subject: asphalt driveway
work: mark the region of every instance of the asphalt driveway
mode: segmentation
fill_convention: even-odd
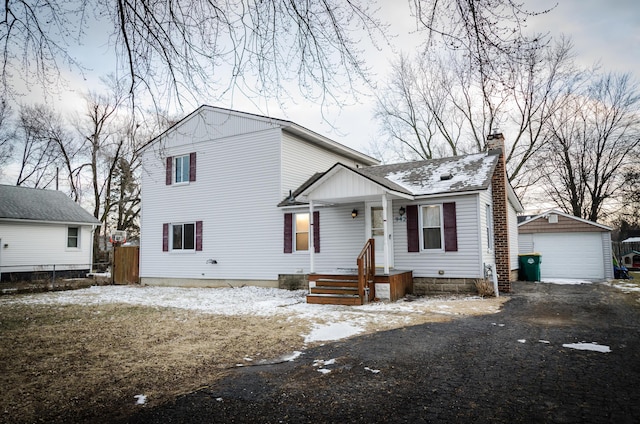
[[[637,295],[623,293],[604,284],[567,285],[515,283],[511,299],[499,314],[467,318],[447,323],[433,323],[363,336],[307,350],[296,361],[273,365],[239,368],[231,371],[228,377],[196,392],[178,398],[175,402],[153,409],[145,409],[127,421],[133,423],[434,423],[472,422],[479,423],[640,423],[640,306]]]

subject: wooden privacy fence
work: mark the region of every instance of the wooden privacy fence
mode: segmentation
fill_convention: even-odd
[[[112,273],[114,284],[135,284],[139,283],[139,246],[116,246],[114,249],[114,256]]]

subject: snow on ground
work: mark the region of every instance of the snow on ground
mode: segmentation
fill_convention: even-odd
[[[442,298],[418,298],[410,302],[402,300],[395,302],[378,302],[360,306],[318,305],[306,304],[306,290],[291,291],[280,289],[244,286],[236,288],[194,288],[127,286],[94,286],[85,289],[14,296],[4,296],[0,298],[0,306],[4,304],[95,305],[122,303],[130,305],[175,308],[205,313],[233,316],[243,315],[266,316],[282,316],[290,320],[303,319],[313,323],[311,333],[304,335],[306,343],[338,340],[364,332],[368,326],[378,324],[396,324],[400,326],[411,322],[411,315],[429,312],[444,315],[453,315],[457,313],[450,306],[452,300],[459,302],[467,300],[482,302],[478,296]],[[495,307],[491,312],[498,312],[499,308]]]
[[[587,280],[577,279],[567,279],[555,278],[553,279],[544,279],[540,282],[545,283],[553,284],[566,285],[571,285],[588,284],[592,284],[592,282]]]

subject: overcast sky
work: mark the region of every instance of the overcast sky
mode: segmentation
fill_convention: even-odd
[[[548,32],[553,36],[564,34],[571,37],[575,46],[576,61],[583,66],[590,66],[597,61],[601,61],[602,69],[632,73],[636,79],[640,78],[640,3],[636,0],[559,0],[557,6],[549,13],[530,20],[528,24],[532,31]],[[254,113],[268,114],[274,117],[287,119],[334,139],[352,148],[363,150],[378,136],[378,127],[372,116],[373,98],[361,97],[356,104],[331,109],[323,116],[318,106],[302,101],[287,104],[283,111],[274,101],[260,108],[238,97],[232,102],[214,104]],[[87,44],[76,52],[79,59],[95,67],[83,78],[71,74],[69,87],[53,100],[63,109],[70,109],[71,105],[79,104],[79,93],[91,89],[96,89],[98,78],[112,71],[113,61],[108,57],[112,49],[104,45]],[[408,1],[382,0],[382,18],[390,22],[392,31],[398,35],[394,42],[409,54],[419,40],[418,36],[409,33],[415,28],[415,23],[409,14]],[[375,70],[376,78],[382,83],[388,74],[388,64],[394,53],[389,48],[379,53],[372,52],[367,59],[369,66]],[[532,9],[540,10],[555,5],[555,0],[526,0],[525,5]],[[39,90],[34,88],[22,101],[29,102],[43,102]],[[201,103],[213,104],[208,99],[201,99]],[[1,182],[14,183],[5,176]],[[184,115],[192,111],[185,109]]]

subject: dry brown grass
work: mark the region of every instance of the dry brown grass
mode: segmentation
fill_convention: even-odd
[[[0,404],[1,422],[106,421],[124,416],[135,408],[135,394],[146,394],[151,406],[211,382],[248,355],[254,359],[271,358],[298,348],[304,343],[301,334],[308,330],[306,324],[292,325],[283,318],[233,317],[199,314],[188,311],[119,305],[93,306],[44,306],[4,305],[0,310],[0,335],[2,342],[0,349],[0,385],[3,389]]]
[[[303,319],[288,320],[286,315],[273,317],[211,315],[182,310],[124,305],[73,306],[5,304],[0,307],[0,386],[4,389],[0,400],[0,422],[106,422],[124,418],[136,409],[134,396],[141,393],[149,397],[145,407],[151,407],[213,382],[239,363],[249,364],[264,359],[274,358],[304,347],[303,334],[309,334],[312,323]],[[366,328],[369,332],[428,322],[445,321],[457,316],[477,315],[496,312],[506,298],[480,300],[447,300],[445,306],[434,304],[432,310],[404,314],[396,319],[377,318]],[[246,357],[253,358],[253,362],[244,361]],[[377,312],[365,312],[373,317]]]

